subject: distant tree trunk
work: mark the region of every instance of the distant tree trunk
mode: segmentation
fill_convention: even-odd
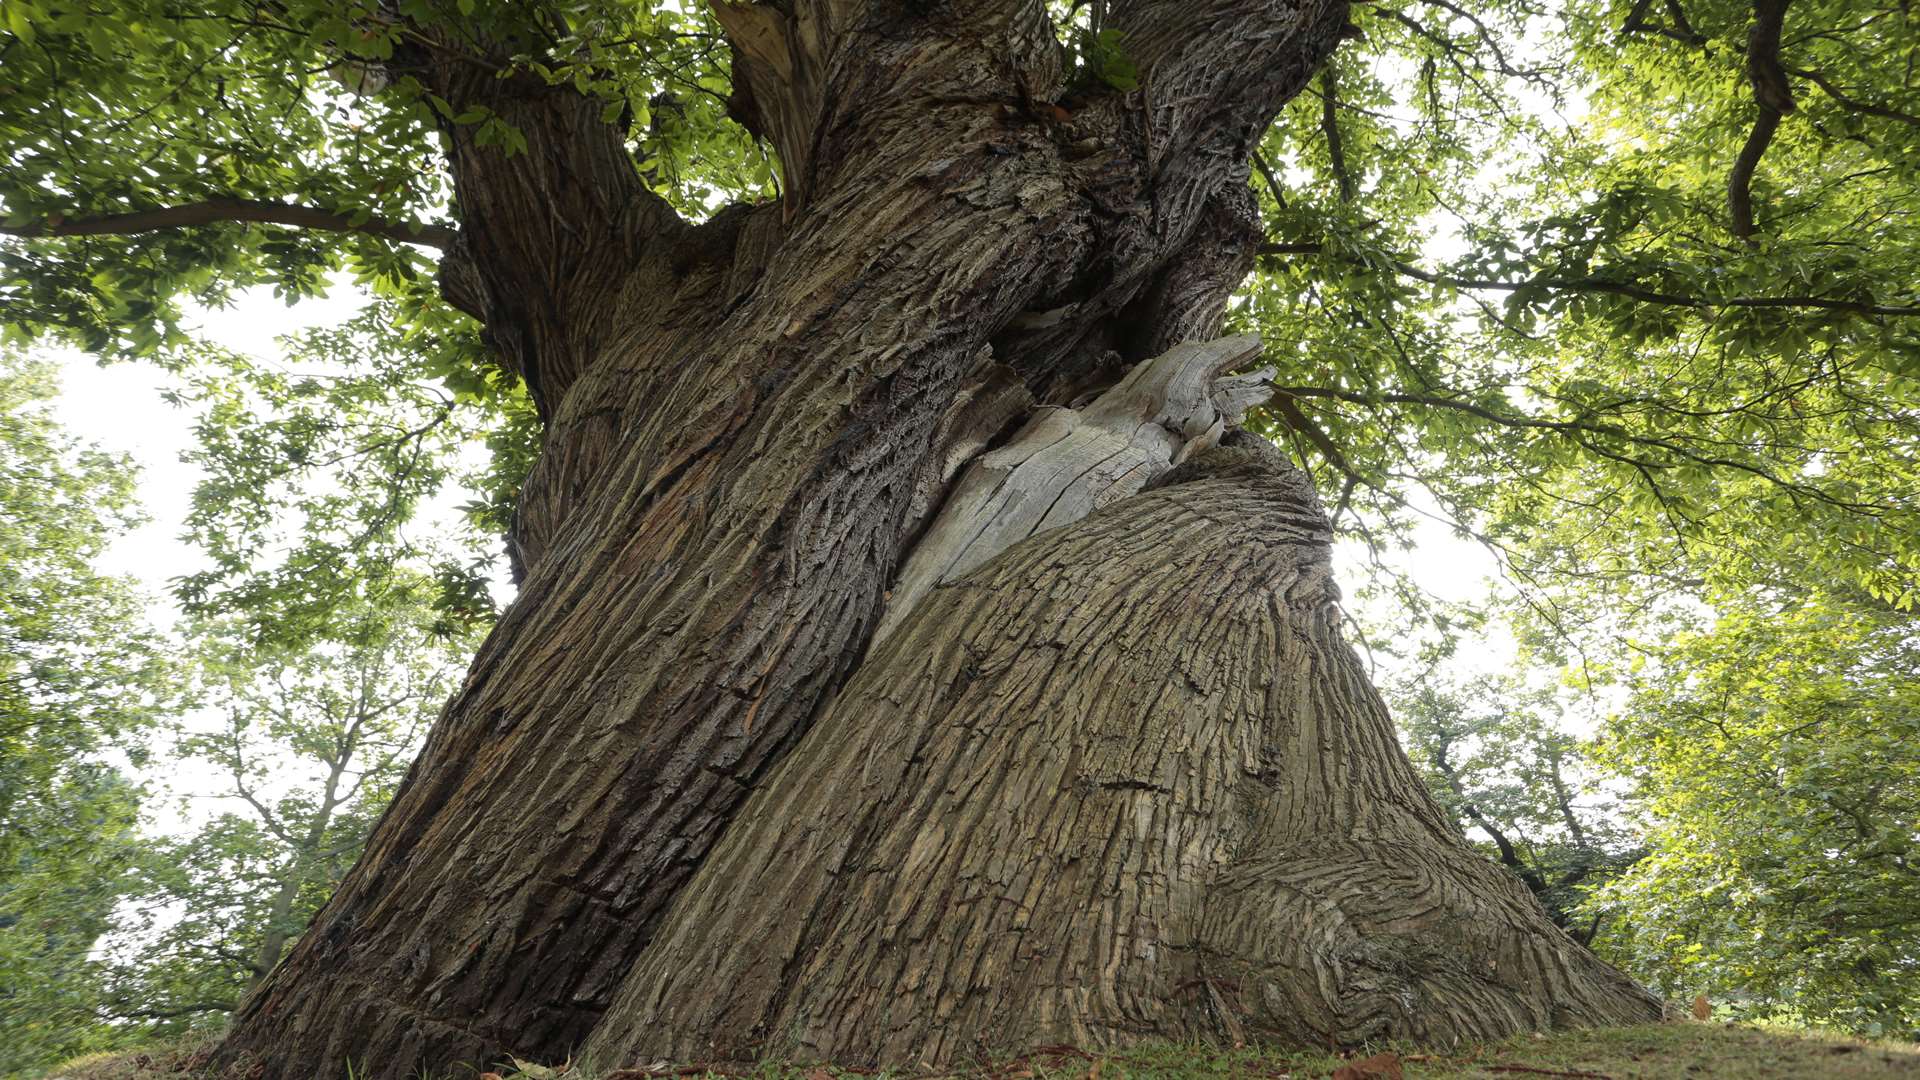
[[[1553,1023],[1653,1015],[1646,997],[1557,938],[1531,901],[1470,857],[1431,809],[1327,619],[1319,520],[1296,480],[1232,479],[1124,497],[1219,438],[1246,390],[1174,345],[1213,338],[1259,237],[1245,174],[1250,146],[1329,54],[1345,21],[1345,0],[1122,0],[1108,14],[1143,76],[1137,92],[1073,83],[1037,0],[800,0],[718,8],[735,41],[735,111],[779,150],[786,200],[686,225],[643,187],[598,102],[424,51],[397,59],[457,106],[485,103],[528,135],[528,152],[508,159],[449,130],[463,235],[442,270],[448,297],[482,318],[504,358],[527,377],[549,429],[513,538],[526,580],[343,886],[237,1016],[221,1061],[257,1061],[265,1077],[402,1076],[514,1054],[556,1061],[590,1044],[601,1058],[791,1047],[810,1053],[937,1062],[976,1052],[978,1031],[1070,1033],[1094,1041],[1241,1029],[1290,1037],[1494,1033]],[[1020,481],[1072,510],[1053,519],[986,497],[966,504],[1014,548],[944,588],[939,566],[867,661],[894,580],[971,457],[999,442],[1061,463]],[[1044,432],[1063,422],[1096,430],[1113,455],[1050,452]],[[1181,375],[1087,404],[1142,361],[1165,356]],[[1107,579],[1105,539],[1158,590]],[[979,694],[1035,695],[1031,726]],[[734,824],[743,802],[785,757],[754,818]],[[826,850],[836,870],[764,857]],[[1136,523],[1164,544],[1140,549],[1114,533]],[[729,872],[764,895],[728,902]],[[940,727],[935,698],[978,734]]]

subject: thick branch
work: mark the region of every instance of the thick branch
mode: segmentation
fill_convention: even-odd
[[[675,238],[687,228],[663,199],[646,188],[625,145],[623,125],[603,118],[603,102],[568,85],[552,86],[531,75],[496,76],[509,67],[510,46],[453,36],[455,29],[423,27],[394,62],[450,104],[453,115],[478,111],[489,118],[484,124],[441,122],[462,230],[442,263],[442,288],[449,301],[481,319],[506,364],[521,374],[544,418],[598,354],[608,298],[626,282],[644,246],[657,238]],[[518,134],[513,149],[492,142],[502,123]]]
[[[1150,169],[1181,155],[1197,140],[1221,131],[1238,132],[1250,144],[1271,117],[1331,55],[1347,24],[1348,0],[1330,0],[1306,10],[1284,0],[1116,0],[1109,22],[1124,35],[1127,49],[1142,71],[1148,111],[1147,151]],[[1294,33],[1276,32],[1287,27],[1301,28]]]
[[[1728,186],[1728,204],[1733,234],[1743,240],[1750,239],[1755,231],[1751,195],[1752,178],[1784,115],[1796,108],[1780,59],[1781,38],[1785,12],[1791,0],[1755,0],[1747,54],[1747,69],[1759,115],[1729,175]]]
[[[1690,46],[1700,46],[1706,44],[1706,39],[1692,28],[1678,0],[1667,0],[1665,5],[1673,21],[1673,26],[1664,26],[1651,23],[1646,20],[1646,13],[1652,5],[1652,0],[1638,0],[1622,26],[1623,33],[1654,33]]]
[[[0,235],[34,238],[132,234],[224,222],[254,222],[320,230],[360,232],[443,249],[453,242],[458,232],[449,226],[371,218],[356,223],[352,215],[311,207],[236,198],[215,198],[181,205],[120,214],[74,219],[52,214],[41,222],[19,226],[0,226]]]
[[[1322,104],[1321,126],[1326,142],[1331,168],[1337,182],[1341,202],[1349,202],[1354,198],[1355,187],[1345,157],[1337,113],[1338,104],[1336,67],[1330,63],[1320,73],[1320,93]]]

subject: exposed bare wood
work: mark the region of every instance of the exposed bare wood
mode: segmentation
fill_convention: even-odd
[[[970,463],[894,582],[874,641],[883,641],[935,585],[961,577],[1012,545],[1037,533],[1071,524],[1101,506],[1135,493],[1192,454],[1215,444],[1227,426],[1238,423],[1249,406],[1266,397],[1272,369],[1224,382],[1215,394],[1216,381],[1260,355],[1260,339],[1246,335],[1205,343],[1186,343],[1133,368],[1124,380],[1083,408],[1051,407],[1038,411],[1008,444]]]

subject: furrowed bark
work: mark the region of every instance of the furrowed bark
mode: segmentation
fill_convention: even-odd
[[[544,420],[597,355],[619,317],[609,301],[648,248],[672,244],[690,230],[665,201],[645,187],[624,145],[622,128],[603,120],[597,100],[524,74],[500,80],[494,72],[506,59],[472,55],[475,44],[457,39],[432,48],[416,46],[402,54],[401,61],[458,113],[480,108],[515,128],[526,142],[525,150],[510,155],[497,145],[479,145],[479,125],[442,122],[462,227],[441,263],[443,290],[450,302],[484,321],[486,336],[505,364],[522,377]]]
[[[1332,49],[1345,10],[1335,3],[1206,5],[1206,20],[1159,25],[1145,91],[1078,101],[1067,121],[1038,106],[1061,93],[1053,45],[1024,71],[1007,59],[1033,53],[1035,4],[935,5],[927,16],[888,5],[837,26],[801,204],[726,211],[698,228],[650,219],[644,197],[590,220],[601,241],[556,261],[511,208],[540,194],[550,166],[466,164],[482,194],[461,187],[463,230],[475,227],[467,200],[497,199],[505,235],[450,273],[449,291],[474,301],[508,353],[528,357],[545,395],[548,437],[515,526],[525,582],[354,869],[307,933],[238,1014],[221,1062],[259,1061],[266,1079],[340,1072],[378,1079],[517,1055],[559,1061],[577,1048],[751,788],[795,744],[865,651],[888,584],[952,465],[952,448],[983,437],[957,402],[1000,370],[1044,404],[1106,365],[1123,369],[1174,327],[1208,328],[1238,280],[1181,273],[1188,254],[1225,269],[1251,258],[1246,236],[1207,224],[1244,179],[1244,146]],[[564,161],[586,129],[561,124],[549,162]]]
[[[772,773],[689,885],[585,1051],[589,1066],[772,1058],[953,1068],[1046,1044],[1112,1048],[1151,1038],[1349,1045],[1402,1037],[1442,1044],[1577,1024],[1655,1020],[1659,1002],[1556,929],[1523,887],[1470,849],[1423,790],[1352,651],[1340,640],[1326,520],[1305,476],[1244,435],[1168,473],[1154,489],[1018,543],[966,576],[938,587],[872,655],[803,742]]]

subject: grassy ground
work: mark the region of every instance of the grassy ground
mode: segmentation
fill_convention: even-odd
[[[1866,1041],[1816,1033],[1716,1023],[1676,1022],[1518,1039],[1441,1054],[1387,1048],[1344,1056],[1247,1050],[1229,1054],[1170,1045],[1101,1057],[1056,1047],[990,1068],[954,1075],[954,1080],[1431,1080],[1783,1080],[1920,1080],[1920,1045]],[[197,1047],[173,1047],[72,1062],[49,1075],[60,1080],[194,1080]],[[824,1068],[794,1068],[769,1064],[750,1069],[708,1070],[697,1067],[619,1071],[594,1078],[536,1066],[486,1075],[487,1080],[640,1080],[712,1076],[774,1080],[828,1080],[857,1075]]]

